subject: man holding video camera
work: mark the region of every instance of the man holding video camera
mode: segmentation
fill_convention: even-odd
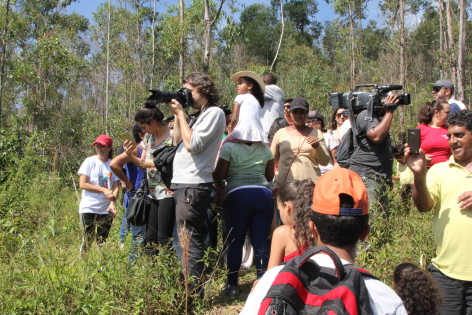
[[[183,86],[190,91],[193,101],[193,108],[198,111],[190,123],[188,123],[181,103],[175,99],[168,103],[169,108],[175,116],[174,131],[174,144],[179,144],[173,163],[173,176],[171,185],[176,203],[176,219],[178,230],[183,226],[190,235],[190,240],[188,258],[189,275],[194,277],[197,282],[193,283],[194,287],[203,281],[203,259],[205,247],[205,239],[207,232],[206,220],[213,190],[213,182],[212,173],[225,126],[225,113],[215,104],[218,100],[218,92],[216,86],[207,74],[198,72],[188,75],[183,81]],[[194,288],[201,292],[199,288]]]
[[[385,218],[388,218],[388,200],[386,191],[391,182],[393,159],[389,131],[393,118],[393,114],[399,102],[398,98],[394,95],[389,95],[382,101],[383,107],[379,108],[374,107],[372,117],[368,117],[368,109],[362,109],[357,114],[355,120],[357,130],[360,131],[357,137],[355,147],[351,157],[349,169],[355,171],[363,180],[367,188],[370,208],[380,205],[382,211]]]

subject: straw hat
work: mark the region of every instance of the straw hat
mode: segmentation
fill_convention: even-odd
[[[231,78],[231,80],[234,82],[238,82],[238,79],[242,77],[248,77],[256,81],[259,85],[263,93],[265,93],[265,84],[264,84],[262,79],[261,76],[260,76],[254,72],[250,71],[242,71],[235,73]]]

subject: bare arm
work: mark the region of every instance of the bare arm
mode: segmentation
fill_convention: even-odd
[[[121,180],[125,183],[127,191],[131,191],[133,188],[133,184],[129,178],[128,178],[123,170],[124,165],[132,161],[128,154],[124,151],[113,159],[110,164],[110,166],[115,175]],[[132,153],[135,157],[139,154],[139,150],[135,147]]]
[[[368,139],[375,143],[381,143],[385,139],[389,132],[390,126],[393,119],[393,115],[394,109],[387,109],[386,107],[386,112],[379,124],[373,128],[368,130],[366,133]],[[385,101],[386,104],[390,103],[397,103],[400,101],[393,95],[389,95]]]
[[[86,190],[90,192],[103,193],[110,201],[114,201],[117,196],[117,192],[116,194],[111,190],[107,188],[94,185],[90,183],[89,182],[90,179],[87,175],[81,174],[79,180],[79,185],[80,189]],[[117,186],[118,188],[118,181],[115,182]]]
[[[217,194],[215,202],[215,208],[217,208],[221,209],[223,205],[223,203],[225,199],[225,189],[224,185],[223,180],[227,178],[227,176],[229,168],[229,161],[227,161],[221,158],[219,158],[213,174],[214,185],[217,191]]]
[[[119,189],[119,182],[117,179],[112,185],[112,192],[115,198],[115,200],[118,199]],[[108,211],[114,216],[116,216],[116,205],[115,201],[111,201],[109,206]]]
[[[286,239],[289,238],[286,227],[283,225],[274,230],[272,237],[270,255],[267,269],[269,269],[279,265],[283,262],[283,260],[285,253],[286,243]]]
[[[134,144],[126,140],[123,145],[124,151],[130,161],[140,168],[145,169],[154,167],[154,163],[152,159],[147,159],[145,158],[146,154],[146,150],[144,149],[142,150],[142,154],[140,158],[136,155],[134,154],[135,150],[137,150]]]
[[[274,159],[272,159],[267,162],[265,172],[265,176],[268,182],[271,182],[273,179],[275,175],[275,163]]]
[[[414,175],[414,182],[412,194],[415,205],[420,212],[425,212],[431,210],[434,204],[433,200],[427,188],[426,181],[426,161],[424,151],[420,149],[420,155],[410,155],[410,149],[406,143],[405,154],[405,159],[408,166],[412,171]]]
[[[174,114],[174,122],[175,120],[174,129],[174,143],[177,144],[183,141],[185,147],[188,152],[192,152],[190,144],[192,133],[187,121],[181,104],[176,100],[172,99],[171,103],[168,104],[169,108]]]
[[[240,104],[236,102],[234,102],[234,104],[232,116],[230,123],[228,127],[229,131],[232,132],[236,126],[239,120],[240,108]]]

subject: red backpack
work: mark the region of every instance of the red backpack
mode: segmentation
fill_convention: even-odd
[[[278,274],[262,303],[259,310],[258,315],[299,314],[322,314],[333,315],[348,314],[352,315],[363,314],[372,314],[368,292],[362,277],[366,276],[370,278],[378,279],[365,270],[359,269],[352,265],[343,265],[338,256],[330,249],[326,247],[314,247],[305,252],[302,256],[297,257],[287,262],[283,268]],[[320,252],[325,252],[333,261],[336,268],[321,267],[314,261],[309,258]]]

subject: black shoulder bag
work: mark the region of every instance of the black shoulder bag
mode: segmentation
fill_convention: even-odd
[[[150,200],[148,199],[149,187],[147,178],[144,178],[141,183],[140,187],[134,196],[130,198],[128,206],[126,219],[128,223],[138,226],[145,225],[147,221],[147,215],[150,205]]]

